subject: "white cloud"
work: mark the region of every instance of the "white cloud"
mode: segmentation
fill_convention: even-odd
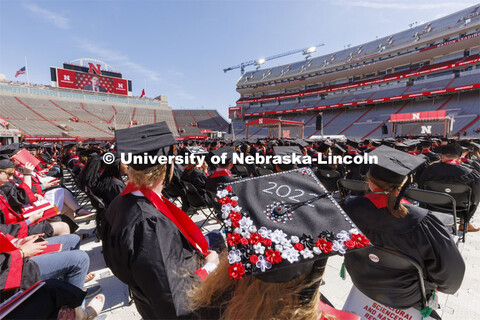
[[[70,28],[70,23],[69,19],[64,16],[45,9],[40,7],[36,4],[32,3],[28,4],[24,4],[24,7],[36,15],[49,22],[53,24],[58,28],[63,29],[65,30]]]
[[[419,10],[446,9],[448,9],[452,12],[457,11],[460,9],[476,4],[476,0],[468,1],[444,1],[446,2],[439,1],[423,2],[407,0],[402,1],[392,0],[369,0],[365,1],[347,0],[338,0],[336,1],[332,1],[332,4],[336,4],[341,6],[352,7],[362,7],[374,9],[389,9],[410,10],[414,9]]]
[[[120,52],[109,49],[101,46],[95,43],[90,42],[84,39],[75,38],[78,47],[81,49],[94,55],[95,58],[101,59],[105,60],[110,63],[115,67],[122,70],[127,70],[134,71],[143,75],[149,80],[158,81],[162,81],[159,76],[158,73],[149,68],[137,63],[133,61],[126,55]]]

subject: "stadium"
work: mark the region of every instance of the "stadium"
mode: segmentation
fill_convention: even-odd
[[[324,136],[340,135],[358,139],[429,134],[444,136],[478,137],[480,131],[479,94],[480,60],[479,43],[480,10],[475,6],[395,34],[337,52],[276,67],[245,72],[237,82],[236,89],[240,96],[236,107],[230,107],[230,116],[237,112],[233,121],[233,135],[244,138],[268,137],[268,128],[253,128],[246,137],[246,123],[262,118],[303,123],[304,138],[321,135],[316,116],[320,115]],[[5,82],[0,84],[2,127],[2,135],[24,136],[32,142],[35,138],[86,139],[112,139],[114,130],[137,125],[166,121],[173,132],[180,137],[194,138],[213,137],[215,132],[228,132],[228,123],[214,110],[171,110],[166,96],[160,96],[155,99],[142,99],[116,94],[79,92],[65,84],[57,85],[57,68],[52,68],[52,86],[18,84]],[[391,115],[412,114],[437,111],[432,118],[420,118],[414,126],[402,120],[394,134]],[[86,67],[65,63],[63,67],[79,72],[96,71],[87,65],[85,59],[79,59]],[[286,137],[301,137],[300,129],[294,128],[283,130]],[[97,62],[87,62],[94,67]]]
[[[168,92],[152,98],[134,95],[132,76],[114,68],[105,57],[81,58],[45,67],[49,84],[12,81],[0,73],[0,318],[119,319],[179,319],[190,318],[209,319],[428,320],[479,319],[480,312],[476,303],[480,287],[477,263],[480,227],[476,227],[480,197],[480,3],[428,22],[411,24],[409,29],[360,44],[314,56],[315,46],[244,63],[223,70],[241,69],[241,76],[230,88],[237,98],[228,109],[227,118],[221,109],[170,106]],[[266,68],[264,62],[300,52],[306,57]],[[39,266],[32,283],[24,282],[33,260]],[[62,263],[70,265],[52,276],[45,277],[45,270]],[[48,241],[48,248],[32,253],[31,247]],[[76,284],[70,273],[81,267]],[[161,157],[171,159],[165,163],[149,163]],[[68,236],[74,244],[54,239]],[[21,68],[14,77],[25,74],[28,67]],[[302,161],[283,162],[293,155]],[[64,252],[77,256],[59,259]],[[185,297],[194,300],[194,311]],[[58,277],[63,284],[49,282]],[[36,297],[34,308],[29,304]]]

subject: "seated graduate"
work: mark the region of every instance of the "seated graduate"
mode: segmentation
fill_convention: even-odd
[[[26,183],[22,183],[25,189],[19,188],[9,181],[14,176],[14,164],[8,157],[4,158],[0,157],[0,224],[8,228],[13,235],[21,237],[34,234],[43,233],[49,236],[68,234],[70,231],[69,225],[61,221],[52,221],[50,222],[45,220],[39,221],[43,216],[43,212],[39,211],[26,218],[20,212],[15,210],[10,206],[10,202],[14,199],[18,201],[22,201],[26,204],[38,200],[32,194],[28,195],[25,190],[30,190],[27,184],[31,182],[28,174],[25,178]],[[31,167],[27,165],[28,170],[33,170],[33,166]]]
[[[225,161],[218,163],[217,166],[218,167],[207,179],[205,185],[205,189],[210,192],[216,194],[217,188],[220,184],[225,183],[231,182],[235,180],[232,176],[231,171],[233,164],[233,158],[234,150],[230,147],[223,147],[212,151],[212,154],[225,159]]]
[[[221,254],[218,268],[188,293],[191,305],[200,319],[285,319],[306,320],[331,319],[330,314],[344,320],[347,313],[330,308],[326,311],[325,303],[320,303],[321,297],[319,289],[328,257],[337,254],[347,254],[354,249],[368,245],[368,239],[361,235],[346,214],[318,181],[310,169],[304,168],[271,175],[234,181],[218,191],[217,195],[221,204],[227,237],[228,251]],[[220,314],[214,318],[215,311]]]
[[[210,205],[211,201],[206,192],[206,186],[208,165],[206,161],[201,162],[200,158],[195,158],[195,161],[186,166],[181,176],[181,180],[191,183],[195,187],[205,203]],[[207,156],[208,152],[202,147],[197,146],[195,147],[187,147],[187,154],[193,154],[197,156]]]
[[[85,310],[78,308],[88,293],[83,291],[84,282],[89,263],[89,257],[85,252],[77,250],[80,239],[75,235],[68,235],[51,238],[40,242],[36,241],[41,235],[29,236],[23,239],[16,239],[0,232],[0,302],[4,301],[20,290],[25,290],[40,280],[47,280],[45,288],[40,291],[16,308],[12,313],[8,314],[7,319],[35,319],[56,317],[62,306],[69,306],[72,310],[71,314],[75,315],[75,319],[92,319],[96,317],[103,307],[104,295],[97,295],[92,303]],[[41,254],[48,244],[62,244],[62,252]],[[50,280],[55,278],[62,278],[65,282]]]
[[[121,178],[127,173],[127,165],[121,162],[120,158],[116,157],[113,163],[109,164],[104,164],[103,172],[98,179],[93,187],[93,193],[99,197],[104,201],[105,207],[108,207],[112,200],[122,192],[125,188],[125,184]]]
[[[166,319],[189,318],[191,314],[187,307],[186,291],[198,276],[193,274],[206,275],[218,265],[218,255],[208,250],[208,243],[200,230],[188,216],[162,195],[162,190],[172,174],[173,164],[144,163],[138,164],[131,162],[129,166],[128,173],[129,181],[124,192],[112,201],[105,214],[104,228],[101,235],[103,247],[103,254],[107,265],[120,280],[130,287],[137,310],[144,319]],[[115,135],[118,153],[130,153],[134,156],[143,154],[166,156],[174,154],[176,141],[165,122],[161,122],[127,129],[116,130]],[[191,272],[191,276],[184,275]]]
[[[441,162],[435,163],[427,167],[422,173],[418,182],[420,188],[423,188],[426,181],[433,181],[445,183],[455,183],[464,184],[468,186],[472,189],[471,204],[469,215],[472,216],[478,207],[478,203],[480,202],[480,173],[471,166],[467,164],[463,164],[460,160],[463,150],[461,146],[458,143],[454,142],[439,147],[437,152],[441,154]],[[476,227],[472,224],[468,224],[468,232],[473,232],[480,231],[480,227]],[[460,226],[459,230],[463,230],[463,221]],[[456,199],[459,204],[460,200]]]
[[[408,176],[426,160],[388,147],[382,146],[369,154],[378,156],[378,164],[371,165],[368,174],[368,184],[373,193],[362,196],[347,198],[345,205],[345,210],[361,231],[366,235],[373,245],[382,247],[405,254],[416,261],[424,270],[427,298],[431,298],[435,290],[449,294],[455,293],[461,285],[465,271],[465,264],[452,237],[446,227],[428,210],[401,201],[403,193],[409,183]],[[417,274],[395,271],[380,267],[367,269],[361,260],[351,258],[347,255],[345,259],[345,265],[351,276],[353,282],[358,289],[371,298],[390,307],[399,308],[421,308],[421,295],[418,282]]]

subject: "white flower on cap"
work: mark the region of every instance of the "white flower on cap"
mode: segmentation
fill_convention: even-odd
[[[273,266],[272,265],[269,261],[266,260],[264,256],[259,256],[256,265],[257,268],[261,269],[262,272],[264,272],[267,270],[265,269],[269,269]]]
[[[253,226],[253,222],[250,218],[246,217],[242,217],[240,221],[239,222],[240,228],[247,230],[252,224]]]
[[[272,241],[278,244],[280,244],[286,239],[287,235],[281,230],[276,229],[271,235],[270,238]]]
[[[302,255],[304,259],[306,259],[313,258],[314,256],[311,250],[307,248],[304,249],[304,250],[300,252]]]
[[[270,238],[271,236],[271,232],[272,234],[271,230],[270,230],[265,227],[261,227],[258,231],[259,234],[264,238]]]
[[[350,235],[347,231],[343,230],[337,234],[337,238],[341,241],[346,241],[350,239]]]
[[[347,249],[343,241],[332,240],[332,250],[336,251],[342,254],[345,254]]]
[[[292,248],[287,248],[283,250],[281,254],[282,256],[282,258],[286,259],[291,263],[299,261],[299,257],[300,255],[298,251]]]
[[[253,245],[253,249],[254,249],[256,254],[264,254],[265,250],[265,247],[260,243],[256,243],[258,244]]]
[[[241,254],[240,250],[236,249],[238,250],[230,250],[229,252],[228,259],[230,264],[231,264],[242,261],[241,260]]]

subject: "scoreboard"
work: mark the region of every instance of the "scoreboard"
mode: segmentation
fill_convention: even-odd
[[[132,85],[131,80],[123,79],[121,73],[103,70],[101,68],[101,64],[94,64],[89,62],[87,67],[64,63],[63,68],[51,67],[51,78],[53,85],[61,88],[65,88],[114,94],[123,95],[132,95]]]

